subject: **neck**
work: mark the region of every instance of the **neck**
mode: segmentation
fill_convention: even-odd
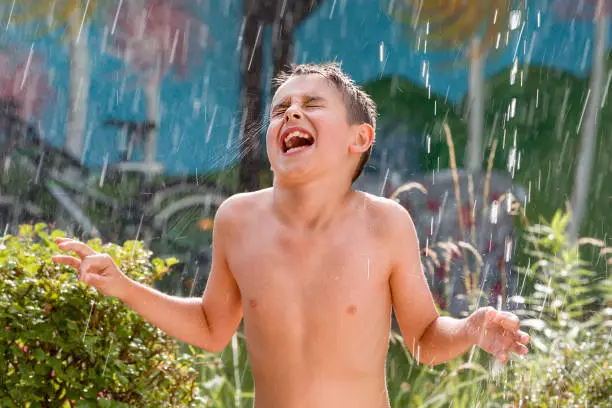
[[[344,204],[350,198],[353,191],[350,183],[333,179],[323,180],[317,180],[301,184],[292,184],[284,183],[275,179],[273,186],[273,208],[284,224],[301,229],[315,229],[327,226],[339,213]]]

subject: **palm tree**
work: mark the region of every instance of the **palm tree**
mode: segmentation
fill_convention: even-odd
[[[67,152],[77,159],[81,159],[83,153],[83,136],[85,132],[87,117],[87,108],[90,85],[90,65],[88,45],[89,29],[90,22],[96,10],[101,5],[101,0],[26,0],[14,1],[4,0],[5,5],[11,8],[9,23],[33,23],[44,22],[48,27],[43,33],[51,32],[57,29],[64,29],[70,52],[69,100],[67,110],[65,146]]]
[[[392,16],[410,27],[411,39],[426,51],[461,51],[467,56],[469,65],[468,118],[468,140],[465,164],[469,181],[464,184],[473,183],[478,186],[484,179],[472,180],[470,175],[481,172],[483,159],[483,142],[485,103],[484,96],[484,62],[489,52],[505,44],[506,32],[510,30],[511,11],[514,6],[521,7],[522,0],[401,0],[391,12]],[[460,268],[456,268],[450,275],[451,293],[449,310],[455,316],[460,316],[467,312],[468,305],[465,296],[467,292],[467,268],[470,262],[464,251]],[[481,241],[475,242],[475,231],[471,228],[465,229],[465,221],[470,224],[472,217],[469,208],[466,215],[461,200],[457,200],[456,209],[462,240],[470,242],[482,253]],[[484,274],[484,280],[492,282],[496,277],[494,273]],[[505,276],[503,268],[497,268],[503,283]],[[468,229],[474,231],[469,239]],[[455,186],[458,192],[461,187]],[[483,281],[483,286],[489,286]],[[479,225],[480,230],[485,226]]]
[[[243,86],[241,98],[243,114],[241,128],[241,157],[239,177],[241,188],[252,191],[260,187],[261,152],[259,138],[259,128],[256,124],[261,123],[263,109],[261,105],[262,93],[261,81],[263,72],[262,45],[262,30],[264,25],[272,23],[273,71],[275,76],[284,69],[292,61],[293,41],[293,32],[306,17],[320,4],[323,0],[243,0],[244,21],[241,63],[240,71]]]
[[[451,50],[463,49],[469,61],[469,90],[468,94],[469,124],[469,134],[465,168],[472,172],[481,170],[483,157],[484,105],[484,62],[491,49],[503,46],[505,41],[501,40],[508,28],[513,7],[522,8],[523,0],[404,0],[399,2],[391,12],[392,16],[410,27],[411,38],[424,36],[426,50]]]
[[[573,244],[577,243],[580,228],[587,204],[597,139],[598,117],[602,104],[602,100],[604,93],[604,75],[606,63],[609,27],[609,19],[612,3],[608,0],[584,0],[582,5],[564,0],[556,2],[558,14],[563,19],[575,19],[580,18],[594,20],[595,24],[594,37],[594,49],[592,59],[590,83],[584,120],[580,130],[581,136],[580,150],[574,177],[574,184],[571,201],[572,218],[568,226],[569,243]]]
[[[209,32],[207,25],[191,13],[187,1],[141,0],[131,0],[121,3],[107,16],[113,19],[113,27],[109,38],[108,51],[123,60],[128,68],[136,75],[142,85],[145,96],[147,121],[156,125],[145,141],[145,162],[151,164],[155,162],[158,131],[161,120],[160,95],[160,83],[173,66],[177,75],[183,77],[193,65],[197,54],[205,47]]]

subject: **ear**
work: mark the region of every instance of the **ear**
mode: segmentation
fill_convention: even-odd
[[[373,127],[367,123],[363,123],[356,128],[355,134],[349,146],[349,152],[354,153],[360,154],[365,152],[371,147],[375,140],[375,136]]]

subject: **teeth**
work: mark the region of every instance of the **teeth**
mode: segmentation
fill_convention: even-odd
[[[288,143],[291,140],[296,137],[299,137],[305,139],[311,139],[311,137],[309,135],[299,131],[293,131],[286,136],[284,140],[284,143]]]

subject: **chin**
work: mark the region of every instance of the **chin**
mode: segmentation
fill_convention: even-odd
[[[305,169],[278,169],[273,171],[274,176],[274,180],[282,183],[283,184],[300,184],[313,178],[309,176],[313,173]]]

